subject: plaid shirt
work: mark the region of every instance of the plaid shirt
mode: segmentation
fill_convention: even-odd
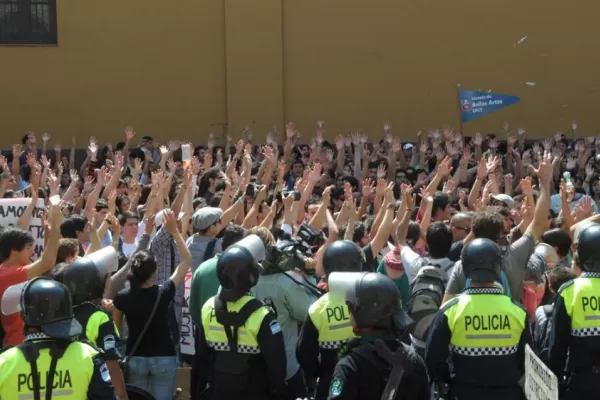
[[[164,226],[163,225],[151,241],[150,246],[150,252],[154,255],[157,265],[157,273],[154,282],[156,284],[162,284],[168,281],[175,269],[181,261],[180,253],[173,239]],[[184,293],[184,285],[183,283],[176,289],[175,302],[180,305],[183,303]]]

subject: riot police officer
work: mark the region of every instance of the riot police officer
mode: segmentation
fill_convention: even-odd
[[[99,352],[90,345],[72,340],[82,332],[81,325],[74,319],[70,294],[65,286],[48,277],[38,277],[26,283],[9,288],[4,295],[2,301],[2,312],[7,315],[19,311],[24,322],[26,338],[23,344],[5,350],[0,356],[0,398],[5,399],[30,398],[37,400],[54,398],[67,399],[113,400],[115,394],[107,367]]]
[[[471,241],[463,250],[461,256],[462,265],[467,278],[471,280],[471,285],[462,295],[447,302],[440,308],[431,327],[427,343],[425,360],[431,377],[437,383],[450,384],[450,395],[462,400],[525,399],[519,381],[524,372],[525,345],[532,342],[526,311],[519,305],[515,304],[497,285],[499,281],[502,262],[501,250],[497,244],[490,240],[481,238]],[[452,360],[452,375],[448,360],[450,347]]]
[[[351,317],[352,329],[361,337],[352,339],[348,344],[347,352],[336,365],[331,381],[328,399],[334,400],[349,399],[355,400],[359,399],[370,400],[377,399],[430,400],[430,392],[426,369],[423,361],[410,346],[401,341],[413,324],[409,317],[402,310],[399,290],[392,280],[380,273],[334,273],[329,277],[330,293],[334,298],[341,297],[345,298]]]
[[[349,311],[344,298],[333,299],[328,292],[311,305],[308,316],[304,322],[300,334],[296,351],[297,358],[307,377],[319,378],[314,400],[323,400],[327,398],[331,377],[336,364],[339,358],[338,354],[354,335],[351,324]],[[326,276],[334,272],[359,272],[364,259],[362,251],[354,242],[346,240],[334,241],[327,247],[323,256],[323,265]]]
[[[118,257],[114,248],[108,247],[84,257],[79,257],[71,263],[61,268],[52,275],[55,279],[65,284],[72,296],[73,309],[75,317],[82,327],[82,338],[88,340],[103,352],[111,378],[119,399],[128,399],[123,374],[118,362],[120,355],[117,349],[119,336],[111,316],[100,306],[110,277],[111,272],[117,271]]]
[[[561,385],[567,391],[566,399],[588,399],[597,398],[600,387],[600,224],[595,223],[583,229],[577,238],[575,260],[576,264],[582,272],[579,278],[567,282],[560,289],[555,302],[549,351],[549,366],[562,384],[564,375],[567,381]],[[568,353],[568,364],[566,360]]]
[[[235,400],[239,399],[260,400],[272,400],[285,398],[286,356],[281,328],[274,313],[260,301],[248,295],[249,291],[257,282],[260,270],[259,262],[265,259],[265,248],[261,239],[256,235],[250,235],[224,251],[217,262],[217,276],[221,285],[218,294],[207,301],[202,308],[201,323],[198,328],[197,362],[199,373],[196,377],[197,393],[192,393],[192,399],[212,400]]]

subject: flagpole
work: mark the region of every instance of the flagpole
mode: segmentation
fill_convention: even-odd
[[[460,100],[460,85],[456,84],[456,101],[458,114],[459,130],[463,137],[466,136],[464,131],[463,129],[462,110]]]

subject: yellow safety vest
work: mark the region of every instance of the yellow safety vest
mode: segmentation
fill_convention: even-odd
[[[94,372],[93,358],[99,353],[92,347],[82,342],[74,342],[69,345],[64,354],[57,362],[53,383],[52,398],[71,400],[87,400],[88,387]],[[13,347],[0,354],[0,399],[20,400],[33,399],[34,390],[30,364],[26,359],[20,348]],[[40,377],[40,398],[45,398],[47,375],[50,368],[51,358],[48,348],[42,348],[39,353],[37,361],[37,366]]]
[[[566,312],[571,319],[571,332],[572,336],[581,337],[600,336],[600,281],[599,277],[590,277],[590,273],[583,273],[580,278],[568,282],[563,285],[559,292],[563,299]]]
[[[105,323],[112,322],[114,326],[115,332],[118,336],[118,330],[116,326],[106,312],[98,310],[91,315],[85,325],[85,338],[96,345],[99,333],[99,327]]]
[[[223,325],[217,322],[214,303],[216,298],[212,296],[204,305],[201,312],[204,334],[208,345],[216,351],[229,351],[230,349],[228,340]],[[261,353],[257,338],[258,333],[264,318],[270,311],[265,305],[250,315],[243,326],[238,329],[238,353],[247,354],[257,354]],[[250,296],[244,296],[235,302],[227,302],[227,310],[230,312],[239,312],[246,303],[254,298]]]
[[[473,288],[443,305],[451,333],[451,346],[453,353],[466,356],[509,355],[517,353],[520,340],[523,331],[526,327],[526,311],[520,306],[516,304],[507,296],[503,295],[501,290],[494,288]]]
[[[331,299],[327,292],[311,305],[309,309],[309,315],[319,334],[318,338],[319,348],[331,350],[339,349],[355,336],[351,325],[349,309],[345,303],[340,302]]]

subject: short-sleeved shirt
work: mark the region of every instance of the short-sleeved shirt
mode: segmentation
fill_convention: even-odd
[[[176,354],[174,345],[169,329],[168,314],[169,306],[175,295],[175,285],[171,279],[161,284],[162,290],[160,301],[155,314],[149,326],[136,351],[135,356],[146,357],[172,356]],[[127,341],[127,355],[132,356],[130,352],[148,319],[158,295],[159,285],[154,285],[148,288],[129,288],[118,293],[114,300],[114,306],[124,314],[127,319],[129,334]]]
[[[446,257],[442,258],[423,257],[417,253],[408,246],[403,246],[400,253],[402,261],[409,283],[413,282],[419,271],[422,268],[429,265],[434,265],[438,266],[443,270],[444,284],[446,284],[451,274],[452,268],[454,263]]]
[[[24,324],[19,314],[4,315],[0,313],[0,317],[5,334],[3,345],[3,347],[14,345],[18,345],[22,343],[24,339]],[[27,281],[27,266],[15,267],[8,267],[0,264],[0,300],[8,287]]]
[[[511,294],[513,300],[519,302],[521,294],[521,286],[523,281],[528,260],[534,250],[535,245],[535,241],[532,235],[527,233],[513,243],[509,247],[504,253],[502,258],[503,260],[502,268],[506,275]],[[450,278],[446,287],[446,294],[455,296],[462,292],[466,287],[466,278],[462,268],[461,262],[457,261],[454,266]]]

